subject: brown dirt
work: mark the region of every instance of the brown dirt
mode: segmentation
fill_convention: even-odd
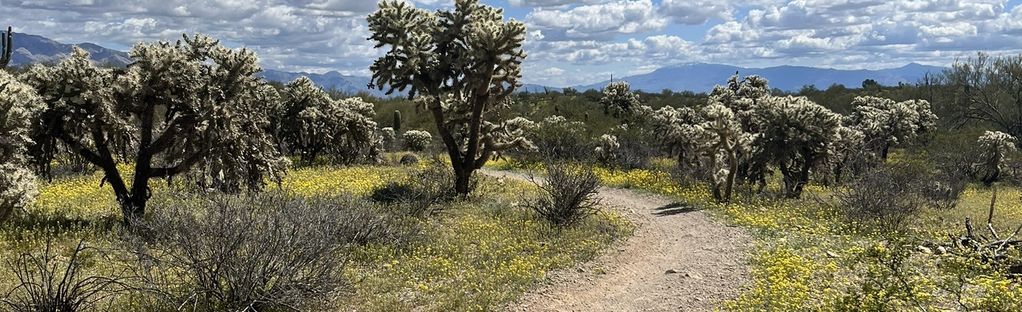
[[[740,228],[729,226],[692,207],[677,203],[663,197],[644,194],[629,190],[602,188],[599,195],[605,207],[626,216],[636,227],[635,233],[595,261],[550,274],[546,282],[527,294],[519,301],[507,307],[508,311],[711,311],[725,300],[736,297],[748,280],[747,250],[752,238]],[[489,176],[525,179],[521,174],[497,171],[483,171]]]

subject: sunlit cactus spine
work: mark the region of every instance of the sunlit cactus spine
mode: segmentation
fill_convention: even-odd
[[[0,68],[5,68],[10,63],[12,55],[13,49],[13,40],[12,27],[9,26],[6,33],[0,36]]]

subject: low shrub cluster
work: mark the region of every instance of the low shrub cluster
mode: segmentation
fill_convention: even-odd
[[[146,309],[160,310],[187,307],[192,310],[248,311],[310,309],[328,303],[337,292],[348,287],[342,273],[347,261],[349,248],[383,240],[393,241],[397,234],[389,218],[367,202],[349,198],[299,199],[270,194],[242,198],[218,196],[171,200],[161,203],[148,219],[137,222],[137,227],[125,238],[127,250],[131,256],[132,278],[138,282],[139,296],[131,299]]]
[[[525,205],[534,211],[547,221],[556,226],[570,226],[597,212],[599,201],[596,196],[600,185],[600,179],[593,170],[591,166],[582,164],[548,163],[545,166],[545,176],[542,182],[533,177],[533,181],[541,191],[540,197],[525,200]]]
[[[373,201],[390,205],[404,211],[408,215],[419,217],[432,215],[441,212],[443,205],[460,197],[451,186],[455,180],[454,172],[440,160],[435,159],[409,175],[406,179],[390,182],[383,186],[374,190],[370,196]],[[473,190],[478,187],[478,179],[473,179],[469,188]]]

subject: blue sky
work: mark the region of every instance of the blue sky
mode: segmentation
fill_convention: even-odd
[[[526,49],[529,54],[524,70],[525,82],[555,86],[579,85],[607,79],[610,75],[621,76],[643,73],[668,65],[701,62],[756,67],[795,65],[852,69],[897,67],[912,62],[942,66],[980,51],[996,54],[1022,53],[1022,0],[913,0],[909,1],[849,0],[481,0],[488,4],[504,8],[507,16],[525,22],[529,30]],[[353,75],[368,75],[368,65],[380,52],[364,39],[369,35],[363,18],[375,8],[375,0],[233,0],[211,1],[187,0],[0,0],[5,12],[0,23],[15,25],[16,32],[38,34],[69,43],[92,42],[126,51],[136,41],[179,39],[181,33],[203,32],[220,38],[230,46],[252,48],[260,54],[265,68],[315,72],[336,71]],[[405,0],[430,9],[449,7],[454,0]]]

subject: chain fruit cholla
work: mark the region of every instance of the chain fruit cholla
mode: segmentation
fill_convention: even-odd
[[[522,126],[532,124],[518,119],[501,121],[492,119],[492,113],[509,105],[511,94],[520,86],[521,64],[526,55],[522,49],[525,36],[525,24],[514,20],[504,21],[502,10],[481,4],[476,0],[457,0],[453,10],[432,12],[420,9],[401,1],[384,1],[379,4],[379,9],[368,17],[368,24],[377,48],[389,47],[385,54],[371,65],[372,85],[389,92],[408,89],[410,97],[417,97],[416,102],[432,113],[440,137],[447,149],[455,175],[455,191],[463,195],[470,193],[470,177],[498,152],[517,147],[531,147],[531,143],[524,138]]]

